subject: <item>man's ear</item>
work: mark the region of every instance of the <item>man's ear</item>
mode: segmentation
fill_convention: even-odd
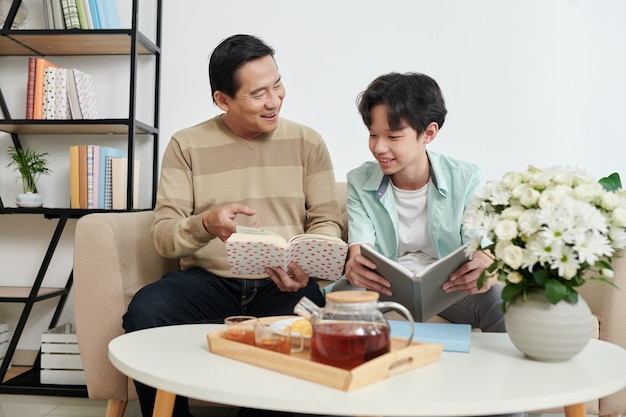
[[[437,135],[439,130],[439,125],[435,122],[431,122],[426,128],[423,135],[424,139],[424,144],[427,144],[433,141]]]
[[[218,107],[225,112],[228,112],[229,108],[229,97],[224,93],[218,90],[213,95],[214,100]]]

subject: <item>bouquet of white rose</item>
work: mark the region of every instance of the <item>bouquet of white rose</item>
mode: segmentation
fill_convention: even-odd
[[[567,167],[555,167],[544,169],[530,166],[526,172],[511,172],[504,175],[501,181],[490,183],[476,195],[468,207],[463,219],[464,233],[474,237],[468,251],[482,250],[495,260],[483,273],[478,282],[479,289],[488,277],[494,274],[505,284],[502,295],[504,311],[515,296],[526,296],[527,291],[536,288],[542,289],[550,302],[555,304],[562,300],[577,304],[578,294],[574,288],[584,284],[587,279],[599,280],[614,285],[609,279],[613,276],[611,260],[616,251],[626,247],[626,192],[622,191],[619,175],[615,173],[597,182],[583,171]]]

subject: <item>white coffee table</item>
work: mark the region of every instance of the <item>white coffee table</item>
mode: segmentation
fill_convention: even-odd
[[[171,416],[175,394],[226,405],[313,414],[387,416],[463,416],[501,414],[565,406],[567,417],[585,417],[584,402],[603,397],[626,387],[626,349],[602,341],[592,340],[582,352],[570,361],[555,363],[545,363],[526,359],[512,344],[506,334],[473,333],[470,353],[444,352],[438,362],[350,392],[342,391],[210,353],[205,335],[219,329],[221,325],[202,324],[174,326],[150,329],[122,335],[109,343],[109,357],[114,366],[129,377],[158,389],[154,416]]]

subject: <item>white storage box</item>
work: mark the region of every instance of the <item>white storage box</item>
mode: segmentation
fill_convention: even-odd
[[[8,324],[4,322],[0,322],[0,362],[3,361],[7,351],[10,339],[9,328]],[[10,363],[9,366],[10,368]]]
[[[85,380],[83,367],[78,347],[77,337],[74,325],[70,323],[66,323],[42,334],[41,355],[41,365],[40,380],[42,384],[79,385],[85,385]]]

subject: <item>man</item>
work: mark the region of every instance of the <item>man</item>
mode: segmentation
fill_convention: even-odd
[[[323,306],[324,300],[318,285],[293,262],[287,270],[266,268],[265,276],[237,277],[230,272],[224,243],[240,224],[272,230],[288,238],[300,233],[316,233],[340,238],[342,228],[331,159],[322,137],[310,128],[279,117],[285,91],[274,57],[274,50],[258,38],[247,35],[236,35],[223,40],[212,53],[209,64],[209,74],[213,101],[224,113],[209,120],[174,134],[164,154],[151,237],[158,252],[165,257],[180,259],[180,271],[170,272],[156,282],[141,289],[132,300],[123,321],[124,329],[129,332],[151,327],[200,322],[222,323],[225,317],[233,315],[263,316],[293,314],[293,308],[303,295]],[[143,416],[151,416],[156,390],[136,382]],[[189,416],[189,409],[185,398],[177,398],[173,416]]]

